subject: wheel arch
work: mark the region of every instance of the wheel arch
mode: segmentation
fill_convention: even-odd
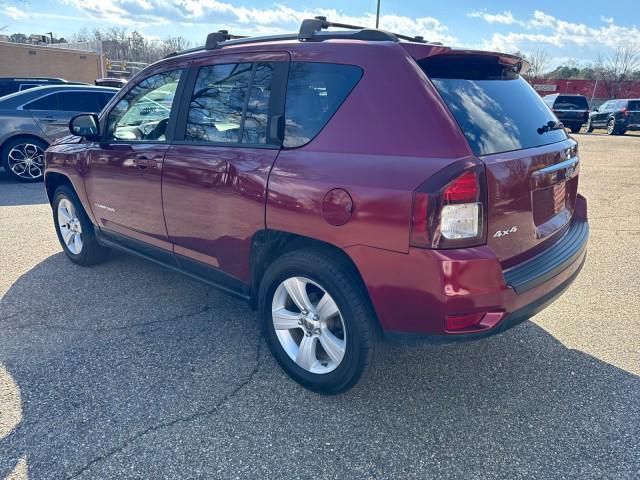
[[[345,266],[348,273],[362,290],[369,302],[372,312],[375,311],[363,278],[353,259],[341,248],[333,244],[301,235],[283,231],[268,229],[257,231],[252,238],[251,255],[251,287],[252,309],[257,307],[258,290],[264,274],[270,265],[281,256],[290,252],[307,248],[316,250],[334,258]]]
[[[0,145],[0,152],[3,152],[7,144],[14,140],[21,138],[30,139],[34,139],[40,141],[44,143],[48,146],[50,143],[49,139],[42,136],[37,135],[33,133],[24,133],[20,132],[20,133],[13,134],[3,139]]]
[[[68,185],[76,194],[78,193],[69,177],[63,174],[56,172],[46,172],[44,180],[46,192],[50,205],[53,201],[53,196],[57,188],[62,185]]]

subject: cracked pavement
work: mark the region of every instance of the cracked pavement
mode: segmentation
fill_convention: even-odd
[[[0,174],[0,477],[27,478],[376,478],[638,478],[640,471],[640,346],[638,327],[640,305],[639,266],[640,228],[640,136],[576,135],[582,149],[581,192],[588,197],[592,230],[587,263],[580,277],[561,299],[531,321],[496,337],[462,344],[388,343],[369,381],[340,396],[327,398],[306,391],[284,376],[260,338],[255,315],[245,304],[209,287],[136,258],[115,254],[109,262],[87,270],[67,262],[57,242],[42,185],[17,184]]]

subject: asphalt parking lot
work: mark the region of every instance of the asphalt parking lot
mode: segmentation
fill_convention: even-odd
[[[498,336],[475,342],[444,345],[385,345],[382,361],[368,382],[339,397],[321,397],[304,390],[284,376],[260,339],[255,316],[244,304],[202,284],[137,259],[117,254],[107,263],[87,270],[67,262],[56,239],[42,184],[17,184],[0,174],[0,479],[13,472],[14,478],[204,478],[638,478],[640,470],[640,136],[578,135],[582,155],[581,191],[589,200],[591,231],[588,259],[582,274],[562,298],[531,321]]]

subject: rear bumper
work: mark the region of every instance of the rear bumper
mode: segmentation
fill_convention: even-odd
[[[577,276],[584,263],[589,232],[585,199],[579,196],[574,217],[568,230],[548,248],[536,256],[507,270],[503,270],[498,259],[488,246],[456,250],[432,250],[410,249],[408,255],[360,247],[352,247],[347,250],[360,270],[383,329],[387,332],[411,333],[462,338],[475,338],[499,332],[518,324],[534,315],[558,298]],[[477,324],[457,331],[447,330],[447,318],[477,315],[483,319]]]

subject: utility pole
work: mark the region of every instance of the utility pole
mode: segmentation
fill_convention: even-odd
[[[53,32],[47,32],[46,34],[50,36],[50,44],[51,44],[55,43],[53,41]]]
[[[376,21],[376,25],[375,26],[377,30],[379,27],[380,8],[380,6],[381,0],[377,0],[377,6]]]

